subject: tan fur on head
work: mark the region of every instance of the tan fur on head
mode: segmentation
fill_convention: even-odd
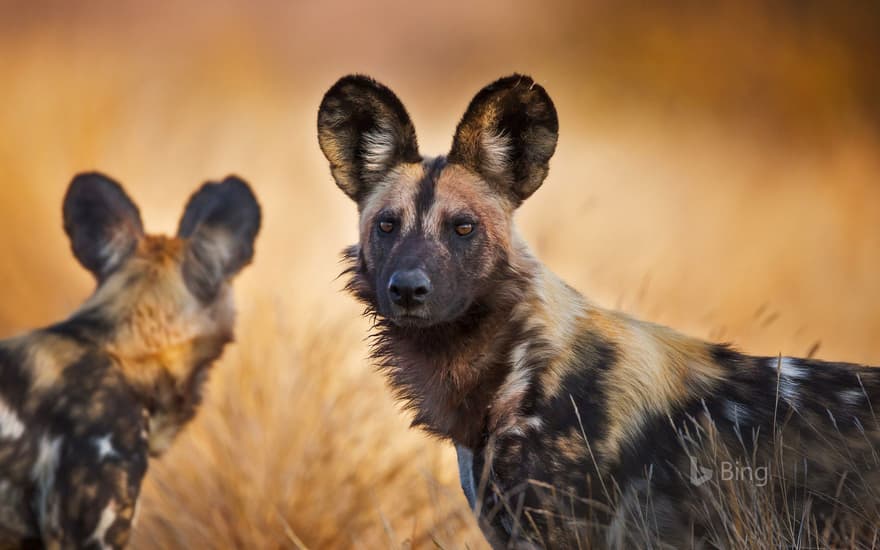
[[[477,175],[461,166],[449,165],[440,174],[434,186],[435,198],[430,209],[422,219],[418,220],[415,203],[420,183],[425,176],[425,165],[421,163],[399,165],[390,172],[387,177],[372,187],[362,204],[359,227],[361,248],[369,245],[378,214],[383,211],[393,212],[399,217],[401,233],[408,234],[416,229],[416,224],[420,221],[423,233],[439,241],[451,215],[466,212],[474,214],[494,245],[493,250],[500,255],[513,256],[510,239],[514,205],[505,197],[494,192],[491,186]],[[492,258],[483,263],[483,276],[496,264]],[[366,258],[368,266],[371,259]]]
[[[128,381],[154,404],[155,410],[151,411],[151,449],[157,453],[166,449],[198,398],[187,393],[200,391],[201,373],[197,372],[219,356],[225,344],[232,341],[235,313],[230,288],[222,288],[215,301],[206,307],[186,286],[181,267],[184,257],[184,243],[181,239],[158,236],[146,236],[124,266],[112,275],[84,305],[83,310],[99,310],[116,329],[108,336],[105,350],[114,360]],[[186,411],[168,411],[182,400],[187,404]]]
[[[418,184],[424,176],[424,166],[420,163],[408,163],[397,166],[391,170],[387,177],[377,184],[369,191],[360,208],[361,212],[359,228],[361,246],[367,246],[378,214],[384,210],[394,211],[400,217],[401,231],[406,233],[412,230],[416,223],[415,197],[418,192]]]
[[[435,200],[424,221],[426,233],[439,236],[444,229],[444,224],[452,214],[463,212],[472,212],[480,220],[481,226],[493,244],[495,252],[512,257],[511,241],[513,206],[505,197],[496,193],[486,181],[463,167],[456,165],[449,165],[443,170],[437,181],[435,191]],[[487,261],[484,265],[487,269],[493,262]]]
[[[181,269],[183,258],[183,243],[181,239],[149,236],[144,239],[130,261],[103,286],[86,304],[84,308],[99,307],[117,327],[107,348],[123,362],[136,362],[150,358],[180,358],[195,341],[207,338],[229,341],[232,337],[235,316],[229,289],[224,289],[216,301],[206,307],[187,289]],[[182,365],[167,365],[171,372],[182,374]]]

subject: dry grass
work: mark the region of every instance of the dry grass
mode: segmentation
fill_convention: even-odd
[[[276,322],[271,308],[256,308],[248,343],[242,342],[213,382],[205,413],[166,458],[154,464],[151,483],[146,484],[143,523],[134,546],[148,548],[310,547],[315,548],[361,547],[432,547],[435,541],[445,547],[478,542],[459,496],[448,455],[422,452],[422,441],[406,435],[406,428],[385,400],[377,400],[383,389],[378,377],[363,369],[351,369],[352,353],[360,341],[352,329],[331,324],[301,336],[290,334]]]
[[[266,223],[258,244],[257,261],[236,284],[240,310],[238,342],[215,369],[203,411],[164,460],[152,463],[134,548],[483,546],[458,488],[452,449],[411,430],[365,359],[367,325],[353,301],[340,294],[338,251],[355,239],[355,208],[333,185],[313,134],[320,94],[346,71],[370,72],[393,87],[411,110],[425,153],[446,150],[454,123],[480,85],[513,70],[529,71],[547,86],[561,114],[562,136],[549,181],[521,211],[521,230],[547,264],[594,300],[699,336],[732,340],[756,354],[805,354],[820,340],[819,357],[880,364],[880,203],[877,111],[863,99],[877,89],[874,59],[862,53],[873,44],[872,12],[834,18],[836,28],[819,33],[821,12],[795,20],[768,16],[755,6],[689,14],[687,32],[679,33],[674,14],[566,2],[548,10],[529,5],[431,8],[385,4],[266,2],[257,7],[233,2],[146,8],[136,4],[92,2],[89,9],[34,3],[6,3],[0,37],[0,245],[5,261],[1,273],[0,336],[53,321],[71,311],[89,293],[89,277],[73,263],[60,227],[60,200],[74,172],[97,167],[124,182],[141,206],[149,230],[172,231],[189,192],[205,179],[236,172],[252,182],[264,205]]]

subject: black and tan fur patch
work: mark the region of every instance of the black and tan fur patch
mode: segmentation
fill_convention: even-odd
[[[726,547],[742,533],[766,531],[773,545],[794,546],[808,532],[811,541],[876,540],[880,497],[880,426],[874,412],[880,401],[880,371],[860,366],[797,359],[748,357],[725,346],[710,344],[594,305],[547,270],[518,237],[512,222],[514,210],[543,183],[556,144],[558,124],[554,106],[543,88],[526,76],[514,75],[492,83],[476,95],[457,128],[449,156],[432,159],[416,158],[416,137],[402,103],[386,88],[365,77],[346,77],[327,92],[319,116],[319,137],[337,183],[359,205],[359,243],[347,250],[349,288],[375,320],[372,354],[400,400],[413,412],[415,425],[458,446],[462,486],[490,541],[497,547]],[[767,486],[731,483],[720,475],[728,465],[741,474],[767,473]],[[389,154],[376,155],[374,128],[390,128],[382,142]],[[717,474],[712,480],[698,479],[705,468]]]
[[[176,237],[145,235],[138,210],[119,184],[99,174],[81,174],[73,180],[64,202],[64,224],[77,259],[94,274],[99,286],[85,304],[67,320],[0,343],[0,547],[32,544],[49,548],[120,548],[126,546],[133,523],[140,485],[147,468],[148,456],[160,454],[196,412],[207,370],[232,338],[234,319],[230,280],[252,258],[254,241],[260,225],[260,208],[246,183],[236,178],[205,185],[192,197]]]

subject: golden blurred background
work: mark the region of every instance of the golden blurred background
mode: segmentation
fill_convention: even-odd
[[[278,0],[258,2],[4,1],[0,5],[0,266],[0,338],[68,316],[91,291],[92,280],[71,256],[59,219],[62,194],[75,172],[98,169],[123,182],[140,206],[149,231],[172,232],[188,196],[201,182],[235,172],[251,182],[263,204],[265,219],[255,262],[236,283],[239,311],[238,342],[215,369],[201,413],[163,460],[152,462],[133,548],[377,548],[483,547],[459,489],[452,448],[412,430],[366,358],[368,325],[354,301],[341,293],[339,251],[356,240],[356,208],[333,184],[315,137],[316,113],[323,91],[349,71],[370,74],[395,89],[413,116],[424,155],[447,152],[457,118],[480,86],[513,71],[529,73],[547,88],[560,112],[561,136],[549,179],[518,213],[522,232],[546,264],[595,301],[706,338],[731,341],[750,353],[799,355],[880,364],[880,5],[869,2],[667,2],[615,1],[439,3]]]

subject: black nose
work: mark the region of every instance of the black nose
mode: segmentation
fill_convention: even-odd
[[[422,269],[414,269],[412,270],[398,271],[393,273],[389,281],[388,290],[390,298],[394,304],[407,308],[417,306],[423,304],[432,290],[431,283],[428,277]]]

